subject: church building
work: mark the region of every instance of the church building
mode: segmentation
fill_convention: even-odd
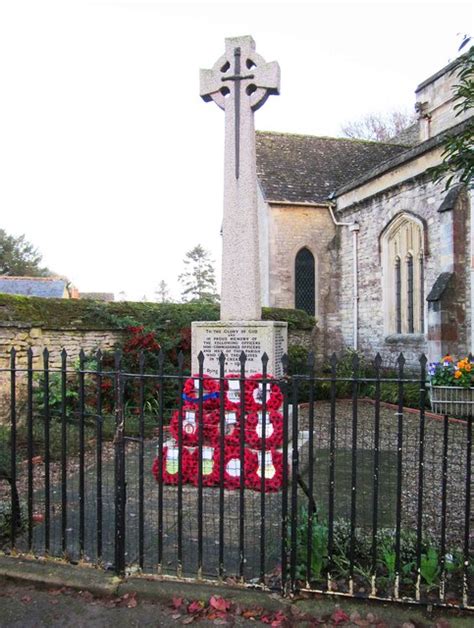
[[[317,317],[317,353],[322,357],[351,346],[371,358],[379,351],[385,364],[393,366],[399,353],[403,351],[408,367],[416,367],[422,352],[434,361],[449,352],[461,357],[474,350],[472,303],[474,296],[473,239],[471,231],[474,192],[461,185],[453,185],[446,191],[444,181],[435,184],[427,169],[440,163],[446,133],[457,135],[474,121],[471,113],[455,116],[453,90],[457,75],[458,59],[420,84],[416,90],[417,123],[389,143],[257,131],[257,174],[259,185],[259,222],[263,303],[271,307],[301,308]]]

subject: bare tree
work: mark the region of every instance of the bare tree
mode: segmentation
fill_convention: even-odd
[[[416,122],[416,114],[400,110],[395,110],[387,113],[370,113],[356,120],[347,122],[341,125],[341,131],[347,137],[355,139],[362,139],[383,142],[389,141],[401,132]]]

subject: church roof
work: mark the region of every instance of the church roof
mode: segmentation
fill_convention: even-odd
[[[256,135],[257,167],[257,174],[266,201],[302,203],[320,203],[326,201],[332,192],[369,171],[383,162],[406,151],[407,145],[382,143],[378,142],[340,138],[317,137],[305,135],[258,131]]]

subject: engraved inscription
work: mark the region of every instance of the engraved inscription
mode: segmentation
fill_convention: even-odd
[[[193,369],[197,369],[196,357],[201,350],[204,355],[204,372],[213,377],[219,377],[219,357],[223,352],[226,358],[224,368],[225,374],[232,373],[240,373],[241,367],[240,356],[243,351],[246,356],[245,371],[247,376],[262,372],[262,357],[265,352],[269,358],[267,372],[271,375],[278,377],[282,375],[281,359],[286,350],[286,327],[249,324],[231,324],[193,323]]]

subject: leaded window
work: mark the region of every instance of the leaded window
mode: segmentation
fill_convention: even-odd
[[[395,297],[396,317],[396,329],[397,333],[401,333],[402,323],[401,297],[401,268],[400,259],[397,257],[395,261],[395,287],[396,293]]]
[[[311,315],[315,316],[315,260],[313,255],[309,249],[303,248],[297,254],[295,260],[295,308],[304,310]]]
[[[425,304],[424,299],[424,243],[423,226],[420,220],[407,213],[402,213],[395,218],[382,235],[381,241],[382,249],[384,312],[385,328],[387,333],[391,334],[395,333],[402,334],[424,333]]]

